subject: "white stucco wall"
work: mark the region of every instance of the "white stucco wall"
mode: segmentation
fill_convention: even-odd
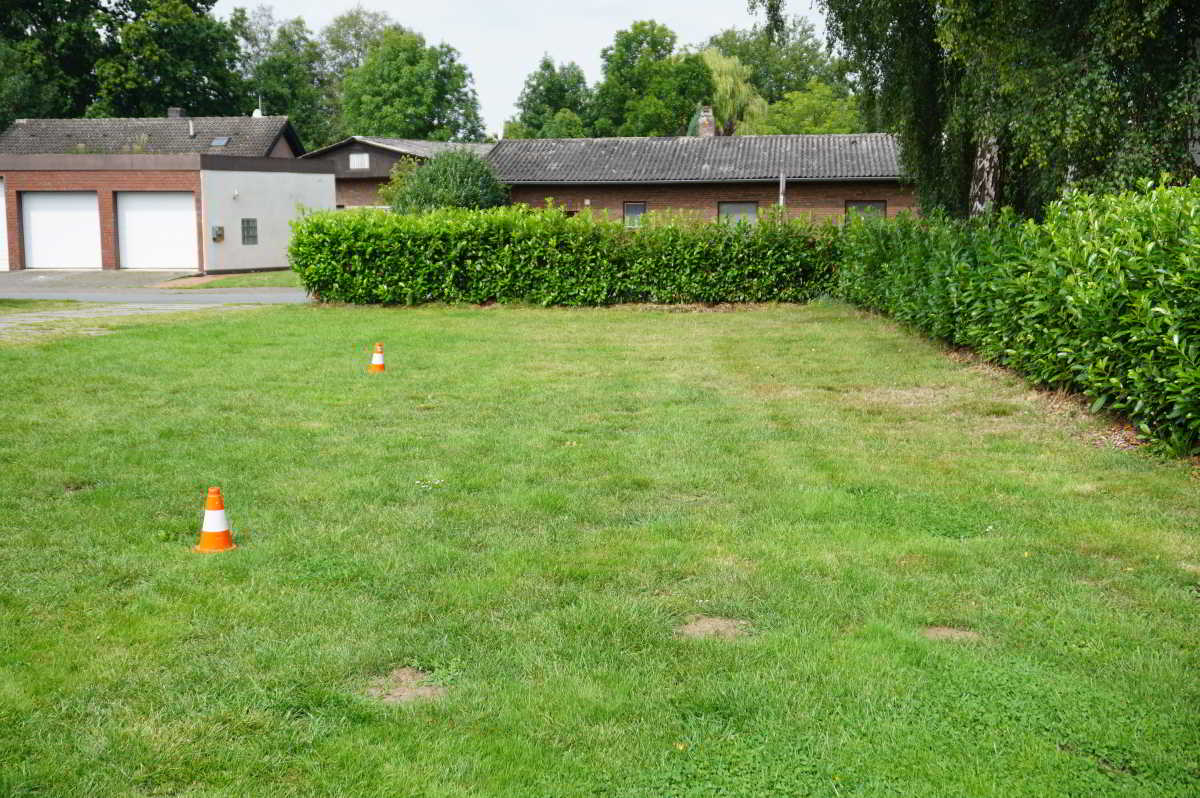
[[[205,270],[209,272],[220,271],[287,267],[287,248],[291,234],[289,223],[300,215],[302,208],[317,210],[333,209],[335,201],[334,174],[201,170],[201,181],[204,215],[203,223]],[[258,245],[242,245],[242,218],[257,218]],[[224,241],[219,243],[212,241],[213,226],[224,226]]]

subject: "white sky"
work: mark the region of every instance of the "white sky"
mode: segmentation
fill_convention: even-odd
[[[746,10],[745,0],[492,0],[363,0],[362,5],[373,10],[386,11],[399,23],[424,35],[432,43],[446,42],[457,49],[473,75],[487,132],[500,134],[504,121],[514,115],[513,107],[527,75],[534,69],[545,51],[557,62],[575,61],[582,67],[591,85],[601,77],[600,49],[611,44],[615,33],[637,20],[653,19],[676,31],[680,45],[698,43],[727,27],[749,28],[755,21]],[[216,15],[226,19],[235,7],[273,6],[277,20],[301,16],[315,33],[339,14],[359,4],[356,0],[218,0],[213,10]],[[820,15],[812,6],[812,0],[789,0],[788,12],[807,17],[823,32]]]

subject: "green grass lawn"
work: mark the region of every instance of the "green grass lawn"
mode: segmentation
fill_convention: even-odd
[[[197,284],[167,287],[186,289],[217,289],[267,287],[281,287],[298,288],[302,287],[298,274],[290,270],[276,271],[220,276],[213,281]]]
[[[837,304],[720,313],[602,310],[286,307],[167,323],[148,318],[106,336],[0,348],[0,764],[2,796],[598,796],[626,798],[745,796],[1194,796],[1200,793],[1200,682],[1196,680],[1200,569],[1200,491],[1189,465],[1094,445],[1100,424],[998,372],[952,359],[934,345]],[[193,554],[206,487],[221,485],[240,548],[218,555]],[[374,680],[398,667],[421,668],[445,697],[395,706],[366,695]],[[737,639],[687,639],[675,631],[700,615],[744,622]],[[373,342],[386,342],[388,372],[368,377],[365,368]],[[929,639],[931,627],[955,629],[953,639]]]

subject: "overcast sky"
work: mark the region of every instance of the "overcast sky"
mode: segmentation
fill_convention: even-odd
[[[513,106],[527,76],[534,68],[545,51],[557,62],[576,61],[583,69],[591,85],[601,74],[600,50],[611,43],[615,33],[637,20],[654,19],[675,31],[681,44],[695,44],[728,27],[750,27],[755,20],[747,12],[744,0],[489,0],[365,0],[361,4],[370,9],[388,12],[397,22],[424,35],[432,43],[446,42],[458,50],[474,77],[486,128],[491,133],[500,134],[504,121],[514,114]],[[283,0],[261,3],[273,6],[277,20],[301,16],[315,33],[341,13],[359,4],[356,0]],[[789,12],[806,16],[823,32],[819,14],[808,0],[789,0]],[[235,7],[256,7],[259,0],[218,0],[213,13],[226,19]]]

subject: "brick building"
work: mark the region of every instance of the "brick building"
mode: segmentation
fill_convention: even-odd
[[[291,220],[304,208],[331,208],[335,194],[332,165],[296,160],[305,151],[286,117],[187,117],[174,108],[167,117],[147,119],[20,119],[0,137],[0,270],[31,268],[237,270],[285,267]]]
[[[573,213],[588,208],[635,226],[642,214],[654,211],[688,211],[706,218],[728,217],[754,219],[771,207],[782,205],[790,217],[839,218],[851,211],[876,212],[891,216],[918,208],[911,187],[902,182],[894,138],[886,133],[717,137],[703,134],[693,137],[502,140],[487,156],[500,180],[511,186],[512,201],[540,208],[551,201]]]

